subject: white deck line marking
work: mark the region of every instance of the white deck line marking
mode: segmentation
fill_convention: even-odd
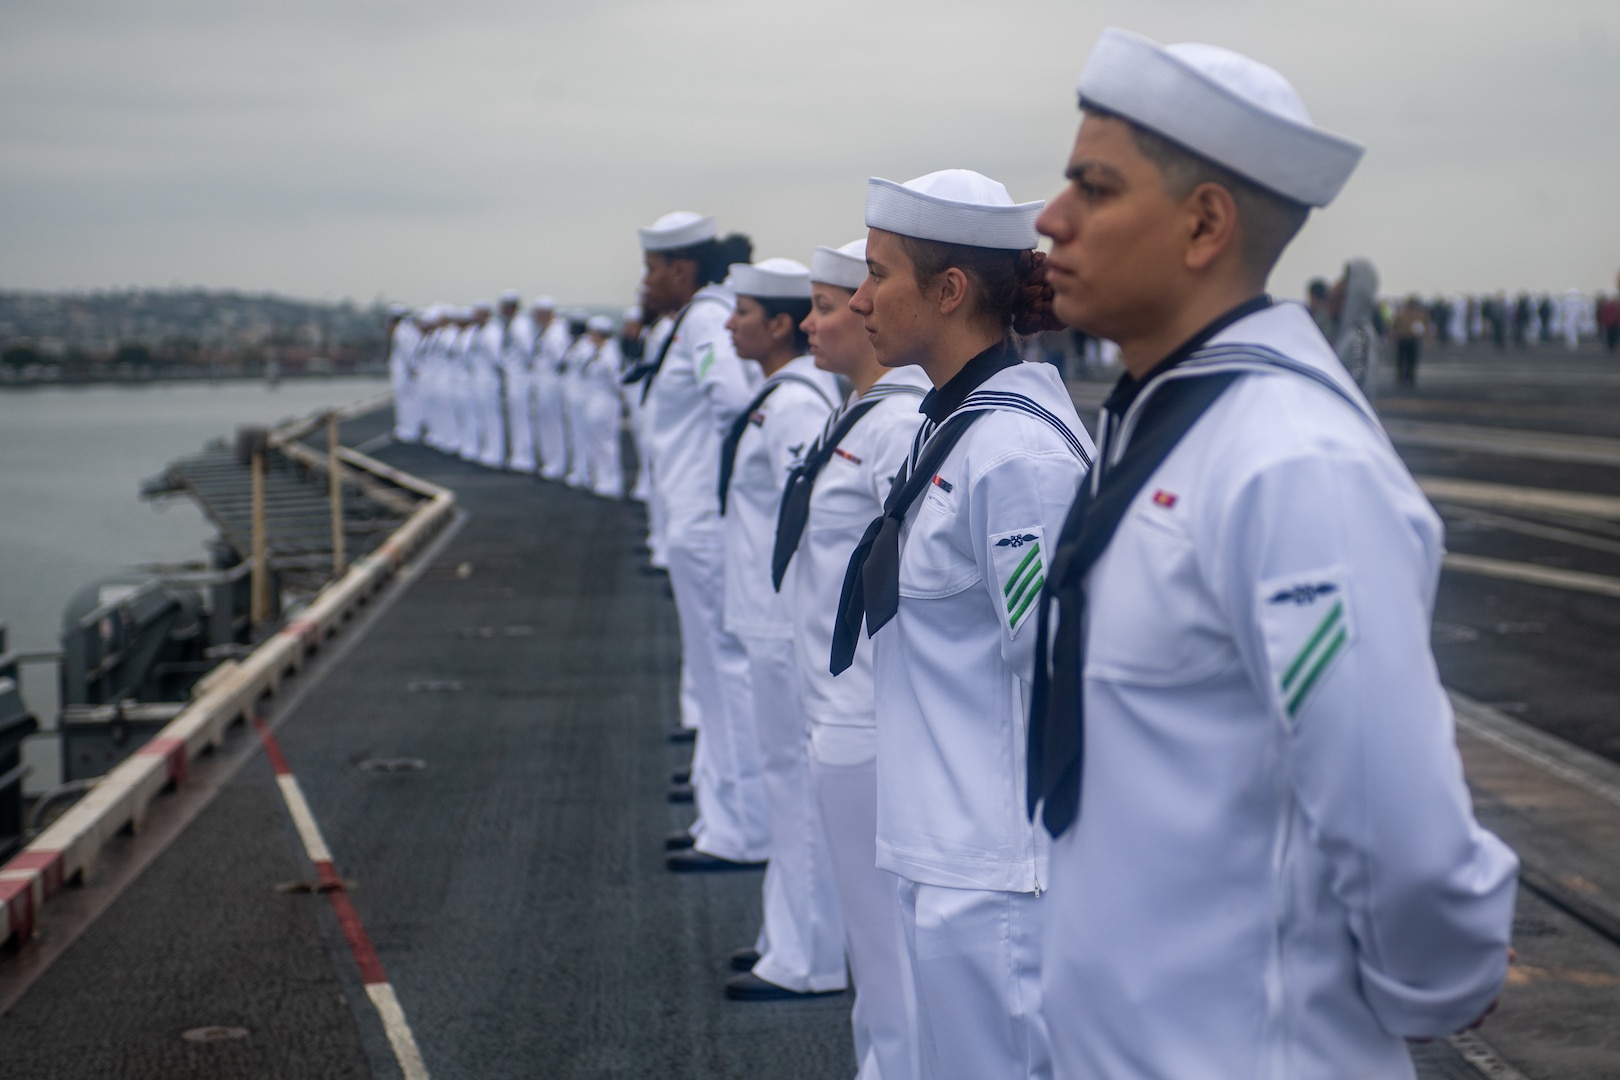
[[[1620,578],[1494,558],[1456,553],[1449,553],[1444,556],[1443,565],[1447,570],[1531,584],[1620,598]]]
[[[1471,507],[1453,507],[1454,511],[1463,519],[1492,528],[1611,554],[1620,554],[1620,540],[1610,539],[1577,530],[1542,524],[1512,516]]]
[[[1620,806],[1620,768],[1608,761],[1448,688],[1458,726],[1474,737],[1616,806]]]
[[[367,984],[366,991],[382,1021],[388,1039],[393,1049],[405,1080],[429,1080],[429,1075],[419,1049],[391,983]]]
[[[276,779],[295,826],[310,860],[315,863],[330,863],[334,861],[295,777],[289,774],[277,774]]]
[[[1464,1031],[1450,1037],[1447,1042],[1479,1073],[1490,1080],[1531,1080],[1527,1075],[1500,1056],[1498,1052],[1474,1031]]]
[[[1505,510],[1537,511],[1608,520],[1620,520],[1620,497],[1464,480],[1447,477],[1419,476],[1415,480],[1430,500]]]

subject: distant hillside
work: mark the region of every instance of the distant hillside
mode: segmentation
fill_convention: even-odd
[[[384,346],[384,313],[381,307],[361,307],[351,302],[327,303],[270,295],[185,288],[72,293],[0,292],[0,379],[26,381],[155,375],[257,374],[269,364],[289,374],[307,370],[351,370],[380,364]]]

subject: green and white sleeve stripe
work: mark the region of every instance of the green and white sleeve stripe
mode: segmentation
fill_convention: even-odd
[[[1333,605],[1289,664],[1281,677],[1280,684],[1286,702],[1285,709],[1290,718],[1294,717],[1321,676],[1346,643],[1349,634],[1344,617],[1344,605],[1341,599]]]
[[[1044,575],[1040,555],[1040,545],[1038,541],[1031,544],[1023,559],[1010,577],[1004,589],[1009,625],[1016,626],[1038,596],[1044,583]]]

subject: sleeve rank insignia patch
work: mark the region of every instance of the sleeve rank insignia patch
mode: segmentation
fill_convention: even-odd
[[[1045,565],[1047,554],[1044,548],[1042,527],[1036,526],[990,535],[989,539],[989,553],[995,580],[993,592],[1010,637],[1015,637],[1034,611],[1045,582]]]
[[[1258,590],[1259,618],[1265,639],[1268,663],[1277,700],[1290,725],[1296,720],[1331,670],[1353,642],[1355,634],[1343,567],[1335,567],[1260,583]]]

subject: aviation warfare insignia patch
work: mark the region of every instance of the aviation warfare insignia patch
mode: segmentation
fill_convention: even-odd
[[[1015,637],[1034,611],[1045,580],[1045,566],[1048,556],[1044,546],[1042,526],[1034,526],[991,535],[988,539],[992,565],[994,571],[997,600],[1009,636]]]
[[[1279,705],[1291,724],[1296,720],[1356,637],[1343,567],[1335,567],[1259,583],[1260,616],[1274,689]]]

